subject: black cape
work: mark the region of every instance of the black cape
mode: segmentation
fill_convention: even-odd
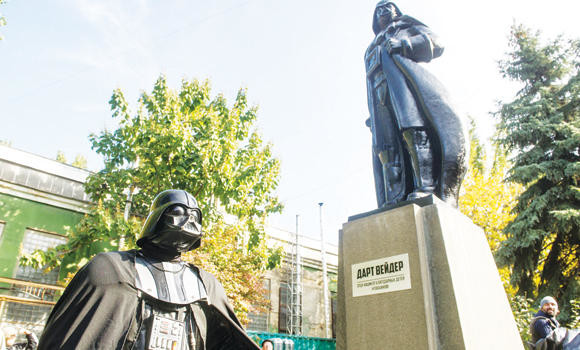
[[[434,75],[433,75],[418,62],[429,62],[443,53],[443,48],[438,42],[436,35],[425,25],[412,17],[404,15],[394,19],[383,32],[379,32],[378,24],[373,21],[373,29],[377,35],[367,50],[365,57],[365,61],[377,46],[381,46],[380,69],[384,72],[388,107],[400,133],[408,128],[426,128],[433,131],[436,140],[433,145],[439,182],[435,191],[436,196],[457,207],[457,198],[462,179],[467,169],[467,143],[461,119],[454,109],[450,98],[445,88]],[[400,143],[401,141],[382,130],[381,126],[390,115],[382,113],[380,107],[381,103],[376,96],[380,84],[376,86],[367,66],[367,92],[370,115],[370,124],[373,134],[373,143],[379,152],[392,142]],[[386,38],[409,40],[411,47],[405,56],[401,54],[388,54],[382,42],[378,39],[382,34]],[[385,205],[385,198],[382,168],[376,151],[373,158],[375,170],[375,183],[379,207]],[[391,124],[386,124],[386,128],[392,128]]]
[[[144,301],[144,297],[135,285],[136,276],[135,261],[136,250],[129,251],[101,253],[96,256],[76,274],[51,312],[39,343],[38,350],[75,349],[131,349],[141,326]],[[214,276],[190,264],[197,271],[206,289],[208,297],[207,302],[199,301],[188,305],[193,313],[203,340],[204,350],[221,349],[259,350],[258,346],[248,337],[227,300],[224,289]]]

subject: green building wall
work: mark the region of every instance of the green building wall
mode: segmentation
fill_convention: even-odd
[[[17,267],[21,248],[21,244],[26,230],[28,228],[64,235],[66,234],[68,228],[73,228],[85,214],[49,205],[0,193],[0,221],[4,222],[5,226],[0,238],[0,276],[9,278],[13,277]]]

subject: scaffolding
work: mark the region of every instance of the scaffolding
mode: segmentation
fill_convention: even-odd
[[[59,286],[33,282],[16,279],[0,277],[0,328],[11,326],[18,328],[25,328],[39,335],[41,334],[49,314],[56,303],[55,298],[63,292],[64,288]]]
[[[288,309],[287,316],[287,321],[288,333],[294,335],[302,335],[303,308],[302,303],[303,290],[302,281],[302,268],[301,255],[299,241],[299,215],[296,215],[296,228],[295,239],[291,246],[292,247],[290,255],[290,265],[288,283],[287,305]]]

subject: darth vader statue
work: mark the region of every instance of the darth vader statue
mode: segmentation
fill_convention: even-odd
[[[222,286],[214,276],[181,259],[181,254],[200,247],[202,235],[202,213],[195,198],[184,190],[166,190],[156,196],[137,243],[140,249],[136,250],[101,253],[96,256],[76,274],[53,309],[40,340],[38,349],[152,349],[198,350],[223,349],[257,350],[257,346],[246,334],[228,302]]]
[[[438,57],[444,52],[436,35],[424,24],[412,17],[403,14],[392,1],[380,1],[375,7],[372,26],[375,36],[365,54],[368,102],[370,117],[367,121],[372,133],[374,177],[378,206],[383,207],[407,200],[413,200],[433,194],[456,207],[460,185],[467,168],[467,144],[461,120],[453,108],[442,84],[421,65]]]

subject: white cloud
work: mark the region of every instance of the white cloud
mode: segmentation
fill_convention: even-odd
[[[155,59],[148,42],[154,30],[149,24],[153,14],[148,0],[125,0],[121,1],[111,0],[71,0],[70,4],[91,27],[94,34],[86,37],[80,46],[74,47],[72,51],[61,52],[59,56],[64,59],[105,71],[109,74],[138,73],[137,62],[141,65],[151,66]]]

